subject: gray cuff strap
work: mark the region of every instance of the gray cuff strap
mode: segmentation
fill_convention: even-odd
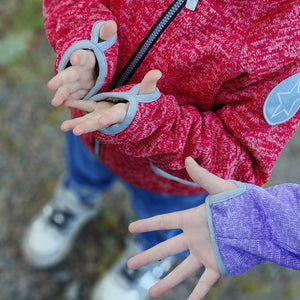
[[[216,239],[213,223],[213,221],[211,209],[210,205],[215,203],[219,203],[233,198],[245,192],[246,188],[246,185],[242,182],[230,180],[233,182],[237,185],[237,189],[236,189],[221,193],[211,196],[207,196],[206,201],[206,211],[211,239],[214,253],[219,269],[219,270],[222,275],[222,276],[226,276],[230,275],[227,270],[226,267],[223,262]]]
[[[109,127],[104,129],[100,129],[99,132],[109,135],[111,135],[119,133],[126,129],[130,125],[134,118],[138,109],[138,103],[148,103],[157,100],[161,96],[160,92],[157,88],[153,93],[149,94],[139,95],[140,84],[133,87],[130,91],[126,92],[118,92],[104,93],[98,94],[88,100],[93,100],[98,102],[101,101],[112,101],[120,99],[125,100],[129,102],[129,106],[128,111],[125,118],[121,123],[115,124]]]
[[[65,69],[69,63],[72,53],[77,50],[84,49],[92,50],[95,54],[99,69],[99,74],[94,87],[90,91],[85,97],[86,100],[94,95],[100,90],[104,83],[105,79],[107,75],[107,65],[106,58],[104,54],[104,51],[111,47],[115,43],[117,39],[117,33],[111,39],[103,41],[99,41],[99,36],[100,28],[107,22],[103,21],[99,21],[94,24],[91,35],[91,40],[82,40],[75,43],[68,48],[64,54],[59,64],[58,71],[59,72]]]

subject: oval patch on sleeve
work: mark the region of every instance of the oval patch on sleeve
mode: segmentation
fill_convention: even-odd
[[[300,107],[300,72],[286,79],[279,84],[271,91],[266,100],[264,104],[263,111],[264,117],[268,124],[273,125],[281,124],[287,121],[293,117],[296,113]]]

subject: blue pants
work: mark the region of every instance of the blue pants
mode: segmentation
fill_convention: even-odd
[[[99,160],[95,158],[85,146],[80,138],[69,132],[66,135],[66,168],[65,185],[79,195],[83,202],[87,203],[98,200],[101,193],[110,188],[117,178],[112,172],[101,164]],[[167,213],[190,208],[203,204],[207,194],[195,195],[190,196],[182,195],[175,195],[161,194],[149,192],[133,186],[127,183],[123,182],[130,192],[132,206],[135,213],[139,218],[147,218],[155,215]],[[170,230],[164,231],[146,233],[141,235],[141,242],[145,248],[151,247],[160,242],[180,233],[180,230]]]

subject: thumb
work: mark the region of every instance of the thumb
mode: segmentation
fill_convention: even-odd
[[[161,78],[162,74],[161,71],[157,70],[152,70],[148,72],[147,72],[140,85],[140,89],[139,94],[141,95],[146,94],[150,94],[154,92],[156,88],[157,81]]]
[[[92,51],[83,49],[81,50],[77,50],[71,55],[70,60],[72,66],[79,66],[94,67],[95,65],[96,59],[95,61],[95,56]],[[117,30],[117,25],[115,21],[112,20],[108,20],[100,29],[99,37],[103,40],[107,40],[111,38],[116,34]]]
[[[194,159],[190,157],[187,157],[185,161],[186,168],[188,173],[190,177],[210,194],[212,195],[235,189],[238,187],[232,182],[223,179],[211,173],[205,169],[198,165]]]
[[[89,50],[79,49],[81,50],[77,50],[73,53],[72,54],[70,58],[70,62],[72,66],[83,66],[89,68],[91,68],[95,66],[95,62],[96,62],[95,56],[93,52]]]
[[[108,40],[114,36],[117,32],[117,26],[116,22],[112,20],[108,20],[100,29],[100,31],[99,36],[101,40]]]

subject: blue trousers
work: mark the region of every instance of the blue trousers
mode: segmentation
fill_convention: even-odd
[[[98,201],[100,194],[110,188],[117,178],[111,171],[101,164],[99,160],[93,156],[83,143],[80,138],[69,132],[66,135],[66,166],[65,185],[80,196],[82,202],[87,203],[94,201]],[[125,182],[123,182],[129,191],[131,196],[131,205],[138,218],[146,218],[161,214],[192,208],[204,203],[205,198],[207,194],[194,195],[190,196],[184,195],[175,195],[161,194],[149,192],[133,186]],[[178,230],[168,230],[166,231],[153,232],[141,234],[140,239],[143,247],[147,248],[151,247],[160,242],[176,235],[182,231]]]

